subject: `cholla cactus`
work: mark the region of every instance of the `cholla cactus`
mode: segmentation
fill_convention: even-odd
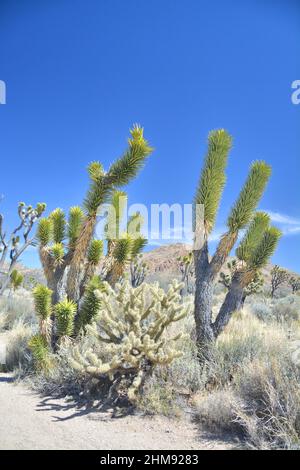
[[[84,294],[85,289],[100,263],[104,266],[103,271],[105,279],[113,285],[122,277],[125,267],[135,255],[137,245],[144,246],[140,235],[140,242],[130,236],[121,232],[119,225],[123,207],[119,205],[123,195],[127,196],[117,188],[127,184],[135,177],[152,150],[143,136],[143,129],[136,124],[130,132],[132,137],[128,140],[128,148],[122,157],[112,164],[106,173],[99,162],[92,162],[88,168],[91,184],[83,203],[83,209],[76,206],[71,208],[67,218],[62,209],[56,209],[47,217],[40,220],[37,236],[39,243],[40,257],[46,278],[48,287],[53,291],[53,300],[54,304],[62,300],[66,297],[78,305]],[[106,237],[108,247],[106,260],[103,256],[103,241],[93,239],[97,218],[97,214],[103,203],[111,202],[116,229],[114,234],[111,229]]]
[[[137,392],[143,382],[145,375],[151,371],[156,365],[166,365],[181,354],[176,343],[183,334],[167,335],[167,328],[187,315],[191,307],[188,303],[183,304],[179,293],[182,285],[175,280],[166,293],[157,284],[151,285],[145,283],[134,289],[127,281],[116,285],[115,291],[105,282],[104,289],[95,291],[100,303],[100,307],[96,321],[91,325],[87,327],[88,333],[92,335],[96,341],[96,346],[90,349],[84,355],[76,346],[71,361],[73,367],[95,378],[100,379],[108,375],[113,382],[120,382],[124,376],[129,382],[128,398],[133,402]]]
[[[210,133],[208,141],[208,150],[194,200],[194,226],[195,236],[194,257],[196,284],[195,301],[195,317],[197,337],[197,342],[203,357],[210,357],[210,346],[226,325],[234,311],[240,307],[245,291],[249,285],[254,280],[257,273],[267,262],[274,251],[281,235],[279,230],[269,225],[270,221],[267,214],[260,213],[255,216],[255,210],[262,196],[272,170],[264,161],[257,161],[252,164],[248,177],[229,215],[227,222],[227,232],[222,236],[213,256],[209,256],[208,243],[209,236],[213,230],[226,178],[225,172],[228,156],[232,143],[231,136],[224,130],[217,130]],[[237,252],[239,266],[232,278],[230,288],[215,321],[212,320],[214,285],[224,264],[237,241],[241,230],[246,228],[247,232]],[[202,205],[204,212],[204,219],[202,224],[196,217],[199,213],[198,205]]]
[[[277,265],[276,265],[272,268],[271,273],[271,297],[273,298],[275,294],[275,293],[282,284],[286,283],[289,279],[288,272],[284,269]]]
[[[18,204],[18,216],[20,220],[16,228],[12,232],[9,237],[3,229],[3,222],[4,218],[2,214],[0,214],[0,295],[2,295],[5,290],[9,285],[12,274],[19,258],[29,246],[34,245],[35,241],[35,237],[31,235],[35,223],[42,215],[46,208],[46,204],[39,202],[35,208],[30,205],[26,205],[23,201]],[[5,263],[8,256],[9,256],[9,261],[8,268],[4,270]]]

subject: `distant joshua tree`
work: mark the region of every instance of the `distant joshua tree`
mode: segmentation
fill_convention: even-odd
[[[184,287],[181,292],[182,295],[184,291],[188,294],[192,294],[194,291],[194,269],[193,254],[194,253],[190,252],[188,254],[181,257],[178,257],[177,261],[179,262],[179,269],[181,273],[181,281],[184,283]]]
[[[217,130],[210,133],[208,141],[208,150],[194,200],[194,214],[197,215],[198,205],[202,205],[204,212],[204,223],[199,225],[195,216],[194,223],[195,240],[203,240],[202,244],[194,244],[194,257],[196,284],[194,312],[198,347],[202,358],[211,358],[211,345],[222,331],[229,321],[233,313],[241,307],[246,290],[255,279],[257,274],[266,263],[274,252],[281,234],[277,228],[270,226],[270,220],[267,214],[261,212],[255,213],[256,208],[261,198],[271,173],[271,169],[264,161],[257,161],[253,163],[245,183],[227,219],[227,230],[221,238],[214,254],[210,258],[208,250],[208,238],[214,227],[217,213],[226,179],[225,172],[228,156],[232,143],[230,135],[225,130]],[[241,230],[246,228],[246,232],[236,251],[239,265],[232,277],[231,283],[227,294],[214,322],[212,318],[212,311],[214,286],[218,279],[222,268],[237,241]]]
[[[138,254],[133,258],[130,264],[130,268],[131,282],[132,287],[137,287],[141,285],[144,281],[149,271],[149,268],[147,264],[143,259],[143,257],[141,253]]]
[[[295,293],[300,290],[300,277],[291,276],[288,281],[289,284],[292,289],[292,292]]]
[[[33,228],[38,219],[42,216],[46,208],[46,204],[39,202],[35,208],[30,205],[26,205],[23,201],[18,204],[18,216],[20,220],[16,228],[9,235],[4,231],[3,224],[4,218],[3,214],[0,214],[0,291],[0,295],[2,295],[11,282],[11,276],[20,257],[28,247],[34,245],[36,242],[35,237],[32,233]]]
[[[276,265],[272,268],[271,273],[271,297],[273,298],[275,294],[275,293],[281,285],[287,282],[289,278],[287,271],[277,265]]]

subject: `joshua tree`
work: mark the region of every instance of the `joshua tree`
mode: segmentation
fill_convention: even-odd
[[[276,265],[272,268],[271,273],[271,297],[273,298],[275,294],[275,293],[281,285],[288,281],[289,277],[287,271],[277,265]]]
[[[217,130],[210,133],[209,137],[207,154],[194,200],[194,230],[195,234],[194,257],[196,284],[194,316],[195,314],[197,341],[202,357],[210,357],[211,346],[228,322],[233,312],[240,308],[245,290],[255,278],[258,272],[266,263],[275,250],[281,234],[278,229],[269,226],[268,214],[260,213],[255,214],[255,210],[261,198],[271,173],[270,167],[264,161],[257,161],[253,163],[246,181],[239,196],[230,212],[227,222],[227,230],[221,238],[216,250],[210,259],[208,249],[208,238],[214,227],[217,213],[225,183],[225,170],[228,156],[232,143],[230,135],[224,130]],[[240,231],[246,228],[246,233],[237,250],[237,256],[239,260],[239,266],[233,276],[229,290],[214,322],[212,318],[213,292],[215,283],[223,266],[237,241]],[[204,209],[204,221],[199,220],[199,206]]]
[[[1,296],[8,286],[11,280],[11,276],[20,257],[29,246],[35,244],[35,238],[32,234],[32,230],[35,223],[41,216],[45,210],[46,206],[44,203],[38,203],[36,207],[28,206],[23,202],[18,203],[18,216],[20,221],[16,228],[12,232],[8,237],[3,229],[3,222],[4,218],[2,214],[0,214],[0,274],[1,278],[0,287],[0,294]],[[7,257],[9,262],[6,264]]]
[[[140,253],[131,261],[130,265],[130,269],[131,283],[132,287],[137,287],[141,285],[144,281],[149,270],[147,264],[143,261],[143,257],[141,253]]]
[[[152,150],[143,136],[143,129],[136,125],[131,131],[128,148],[124,155],[105,172],[99,162],[92,162],[88,168],[91,181],[84,203],[84,208],[74,207],[70,209],[68,220],[61,209],[56,209],[47,217],[40,220],[38,228],[39,252],[47,283],[47,292],[39,285],[35,290],[47,299],[51,296],[51,308],[44,312],[42,317],[51,318],[52,344],[54,348],[59,338],[76,334],[92,321],[98,311],[99,303],[94,294],[95,289],[100,289],[104,279],[113,287],[122,276],[128,264],[136,257],[146,244],[145,238],[140,234],[141,216],[137,213],[130,217],[126,229],[122,233],[121,226],[122,213],[126,204],[126,194],[116,188],[126,185],[138,172]],[[104,240],[93,239],[97,218],[97,213],[104,203],[110,203],[107,210],[108,216],[104,232]],[[104,242],[107,249],[106,256],[103,256]],[[98,265],[100,269],[100,276],[95,275]],[[37,341],[38,348],[42,344]]]
[[[264,284],[264,279],[261,273],[258,271],[255,275],[252,282],[244,289],[244,294],[241,301],[241,307],[243,307],[247,296],[252,295],[261,291]],[[224,285],[229,292],[232,282],[232,280],[235,274],[239,267],[238,259],[234,259],[227,263],[228,273],[221,272],[219,282]]]
[[[192,293],[194,288],[194,281],[193,283],[194,272],[193,253],[191,252],[186,255],[178,258],[180,273],[181,271],[181,280],[184,284],[184,286],[186,293]],[[184,290],[183,288],[181,294],[183,294]]]
[[[92,162],[88,169],[91,183],[83,204],[83,210],[79,207],[71,207],[67,224],[64,212],[60,209],[56,209],[49,217],[41,219],[38,230],[38,236],[40,244],[40,256],[48,286],[53,292],[53,299],[55,303],[67,297],[78,304],[83,295],[85,287],[95,272],[102,258],[103,241],[93,239],[97,218],[97,212],[103,204],[109,202],[116,203],[120,198],[120,192],[115,192],[117,188],[128,184],[130,180],[134,178],[143,165],[146,158],[152,150],[143,136],[143,129],[136,125],[131,131],[131,137],[128,141],[128,148],[122,157],[112,164],[106,173],[99,162]],[[126,234],[122,235],[118,233],[118,220],[119,214],[117,210],[116,215],[116,228],[115,233],[110,229],[107,238],[107,252],[109,259],[105,264],[105,278],[113,285],[123,273],[124,262],[129,258],[139,242],[132,243]]]
[[[291,276],[288,281],[291,288],[292,288],[292,292],[295,293],[300,290],[300,277],[297,277]]]

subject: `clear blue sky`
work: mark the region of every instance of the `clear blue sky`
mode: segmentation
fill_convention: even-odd
[[[0,0],[0,78],[7,84],[7,105],[0,105],[0,138],[1,168],[0,191],[5,197],[0,207],[5,212],[8,226],[13,224],[15,207],[19,199],[31,203],[46,201],[50,210],[58,206],[66,208],[81,202],[87,186],[86,166],[91,160],[100,159],[107,167],[125,148],[128,129],[135,121],[145,126],[145,133],[156,149],[140,176],[128,189],[130,202],[155,203],[189,203],[192,199],[202,162],[208,131],[220,127],[226,128],[235,138],[228,169],[228,181],[218,220],[218,229],[224,224],[228,210],[237,195],[252,160],[265,158],[273,167],[273,175],[261,205],[262,209],[272,211],[286,234],[273,260],[294,270],[300,270],[300,250],[299,166],[300,150],[300,105],[296,106],[291,103],[291,83],[300,77],[300,0],[245,1],[231,0],[28,0]],[[37,261],[34,252],[28,252],[23,258],[24,263],[35,265]]]

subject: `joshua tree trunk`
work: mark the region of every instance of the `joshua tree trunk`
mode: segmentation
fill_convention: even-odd
[[[13,261],[10,265],[8,270],[5,275],[3,281],[0,286],[0,296],[3,295],[4,292],[9,285],[10,283],[10,276],[14,269],[16,262],[17,261]]]
[[[237,277],[233,279],[232,284],[221,307],[213,326],[215,337],[217,337],[224,329],[228,323],[233,313],[241,309],[245,299],[244,290],[242,286],[238,275]]]
[[[213,296],[214,282],[210,279],[208,253],[208,245],[206,241],[204,245],[200,250],[194,251],[195,277],[196,277],[195,286],[195,295],[194,312],[196,328],[197,343],[199,347],[201,356],[206,357],[210,355],[210,346],[214,340],[214,333],[211,319]]]

